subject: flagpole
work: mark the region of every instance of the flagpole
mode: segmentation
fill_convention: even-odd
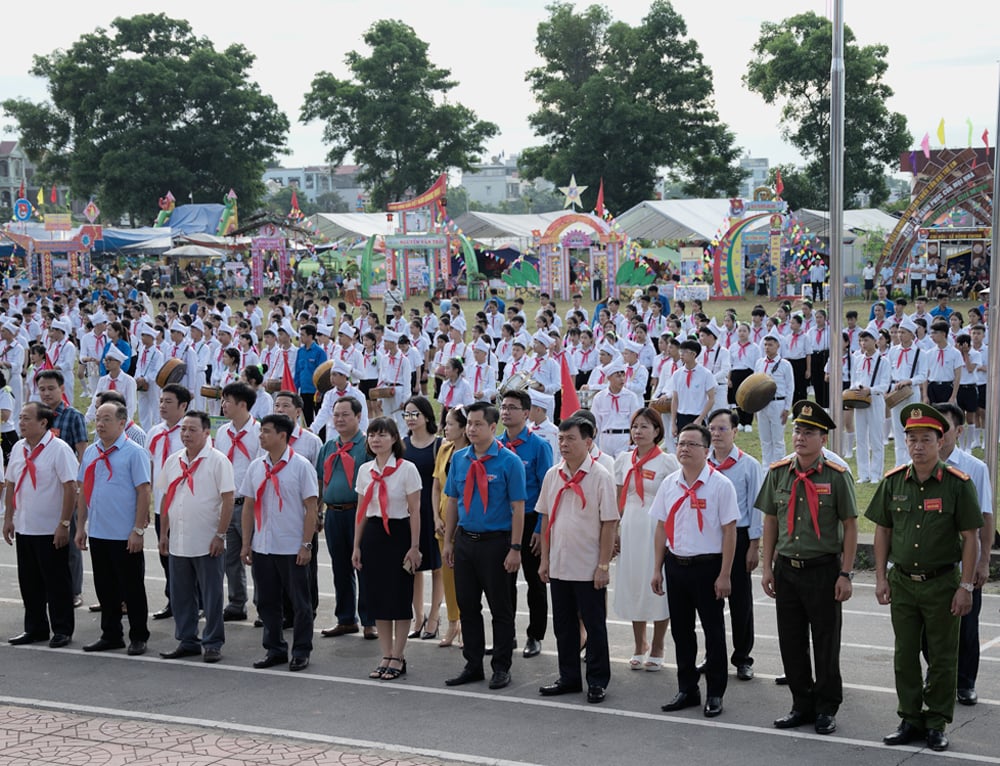
[[[988,327],[996,328],[1000,326],[1000,304],[992,295],[992,286],[1000,286],[1000,204],[1000,176],[996,145],[1000,136],[1000,77],[998,78],[997,118],[994,140],[995,146],[993,156],[992,223],[990,269],[990,297],[987,315]],[[984,439],[985,449],[985,461],[988,467],[991,480],[996,487],[998,452],[998,437],[1000,437],[1000,408],[993,406],[987,408],[987,419]],[[989,381],[991,386],[995,386],[1000,379],[1000,354],[995,349],[992,354],[988,354]],[[989,154],[988,140],[986,150]]]
[[[828,250],[829,256],[828,306],[829,310],[829,394],[830,413],[837,423],[842,423],[842,375],[843,271],[843,213],[844,97],[845,67],[843,49],[843,0],[833,0],[831,80],[829,226]],[[843,440],[842,428],[832,430],[831,450],[840,454]]]

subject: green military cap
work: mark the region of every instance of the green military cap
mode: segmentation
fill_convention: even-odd
[[[827,412],[814,401],[806,400],[801,400],[794,404],[792,409],[793,417],[793,423],[799,424],[827,432],[836,428],[836,424]]]
[[[931,405],[922,403],[916,403],[902,408],[899,418],[904,430],[908,431],[923,428],[935,430],[942,433],[950,429],[949,421],[944,415]]]

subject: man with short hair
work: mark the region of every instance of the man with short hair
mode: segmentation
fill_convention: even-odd
[[[754,372],[770,376],[776,383],[774,398],[757,414],[762,454],[761,462],[765,465],[769,465],[781,459],[785,452],[785,440],[784,431],[788,416],[794,388],[794,378],[792,368],[789,362],[780,356],[781,342],[779,335],[770,330],[763,338],[764,354],[755,364]]]
[[[526,493],[524,464],[512,451],[500,447],[495,438],[495,429],[500,415],[495,407],[485,402],[477,402],[466,407],[469,446],[453,454],[445,489],[447,498],[443,557],[445,564],[455,568],[456,595],[461,615],[465,667],[458,676],[448,679],[445,684],[452,687],[484,679],[485,635],[482,614],[482,598],[485,593],[492,616],[493,642],[491,689],[505,688],[511,681],[510,671],[515,634],[514,614],[510,596],[510,579],[520,567]]]
[[[367,402],[363,393],[349,381],[352,371],[351,365],[335,357],[329,372],[332,388],[325,393],[318,413],[307,429],[318,436],[323,429],[332,424],[332,417],[335,404],[343,398],[348,397],[354,398],[362,404],[362,411],[360,429],[366,431],[368,423]]]
[[[69,560],[70,525],[76,498],[76,477],[78,463],[72,448],[52,434],[55,413],[41,402],[29,402],[21,410],[19,422],[22,439],[13,446],[6,473],[4,535],[7,544],[16,544],[18,582],[24,607],[24,631],[8,640],[13,646],[48,640],[50,648],[61,648],[69,643],[74,632],[73,591]]]
[[[591,457],[595,427],[585,418],[569,417],[559,425],[559,446],[562,460],[546,472],[539,495],[537,505],[542,532],[539,577],[552,588],[553,626],[557,644],[559,675],[556,682],[540,687],[542,697],[582,691],[580,664],[580,620],[587,631],[586,658],[587,702],[603,703],[611,673],[608,645],[606,595],[619,515],[613,477],[608,471]]]
[[[174,610],[176,648],[159,654],[164,659],[203,655],[204,662],[215,663],[221,659],[221,648],[225,640],[223,612],[224,604],[223,583],[227,532],[232,514],[234,492],[233,467],[224,454],[210,444],[211,419],[206,412],[187,412],[181,424],[180,433],[183,449],[172,454],[159,472],[156,487],[162,498],[159,509],[162,533],[159,539],[159,553],[169,558],[170,603]],[[199,605],[207,621],[202,636],[198,636]]]
[[[708,367],[699,364],[700,344],[694,340],[685,340],[679,346],[682,365],[673,374],[670,385],[671,393],[671,416],[673,421],[672,434],[676,438],[684,427],[689,424],[702,425],[710,412],[715,408],[717,380]]]
[[[388,287],[383,295],[384,311],[385,319],[387,323],[391,322],[393,314],[393,309],[397,306],[401,307],[405,300],[403,292],[398,286],[397,280],[393,279],[389,281]],[[397,333],[399,331],[394,329]]]
[[[307,669],[312,648],[313,617],[308,576],[308,565],[313,553],[312,540],[316,530],[318,487],[315,469],[306,459],[292,451],[287,444],[295,425],[286,415],[272,414],[262,420],[260,426],[260,448],[264,454],[253,461],[248,468],[238,491],[245,499],[242,520],[242,561],[253,568],[258,610],[263,626],[264,657],[252,664],[257,670],[287,663],[292,672]],[[289,596],[293,609],[293,639],[290,662],[288,645],[283,636],[283,592]]]
[[[315,401],[316,388],[313,378],[314,372],[327,358],[326,354],[316,342],[316,325],[307,324],[300,327],[300,343],[294,360],[294,384],[303,401],[303,411],[306,424],[312,423],[315,411]]]
[[[94,652],[124,648],[121,603],[126,606],[130,626],[128,652],[132,656],[144,654],[149,636],[147,625],[148,608],[144,581],[143,536],[149,521],[150,489],[150,469],[148,456],[138,445],[124,436],[128,414],[125,406],[109,403],[97,408],[95,425],[97,440],[86,449],[77,477],[82,487],[77,503],[78,523],[76,542],[80,550],[86,550],[89,536],[95,588],[101,607],[101,638],[84,647],[84,651]]]

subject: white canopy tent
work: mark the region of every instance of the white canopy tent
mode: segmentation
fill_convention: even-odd
[[[572,212],[568,210],[562,210],[535,214],[505,214],[471,211],[459,217],[455,222],[466,236],[478,240],[485,240],[507,238],[530,239],[534,230],[544,232],[553,221]]]
[[[728,199],[689,199],[679,200],[645,201],[618,216],[617,221],[623,231],[634,239],[679,241],[711,241],[721,228],[727,228],[730,204]]]
[[[871,232],[880,230],[889,233],[895,228],[899,219],[880,210],[868,208],[869,209],[844,210],[843,217],[845,230],[857,233],[862,232]],[[802,209],[794,212],[799,221],[815,234],[825,237],[829,235],[829,213],[825,211],[806,209]]]
[[[316,228],[319,233],[325,235],[329,240],[334,241],[346,238],[367,238],[377,235],[385,235],[390,232],[392,225],[387,221],[385,213],[346,213],[338,214],[318,213],[307,218]]]

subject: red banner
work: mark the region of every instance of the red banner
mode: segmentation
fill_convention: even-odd
[[[447,177],[445,173],[442,173],[432,186],[422,194],[410,200],[399,202],[387,203],[387,210],[392,212],[401,211],[414,210],[428,206],[436,201],[445,197],[447,190]]]

